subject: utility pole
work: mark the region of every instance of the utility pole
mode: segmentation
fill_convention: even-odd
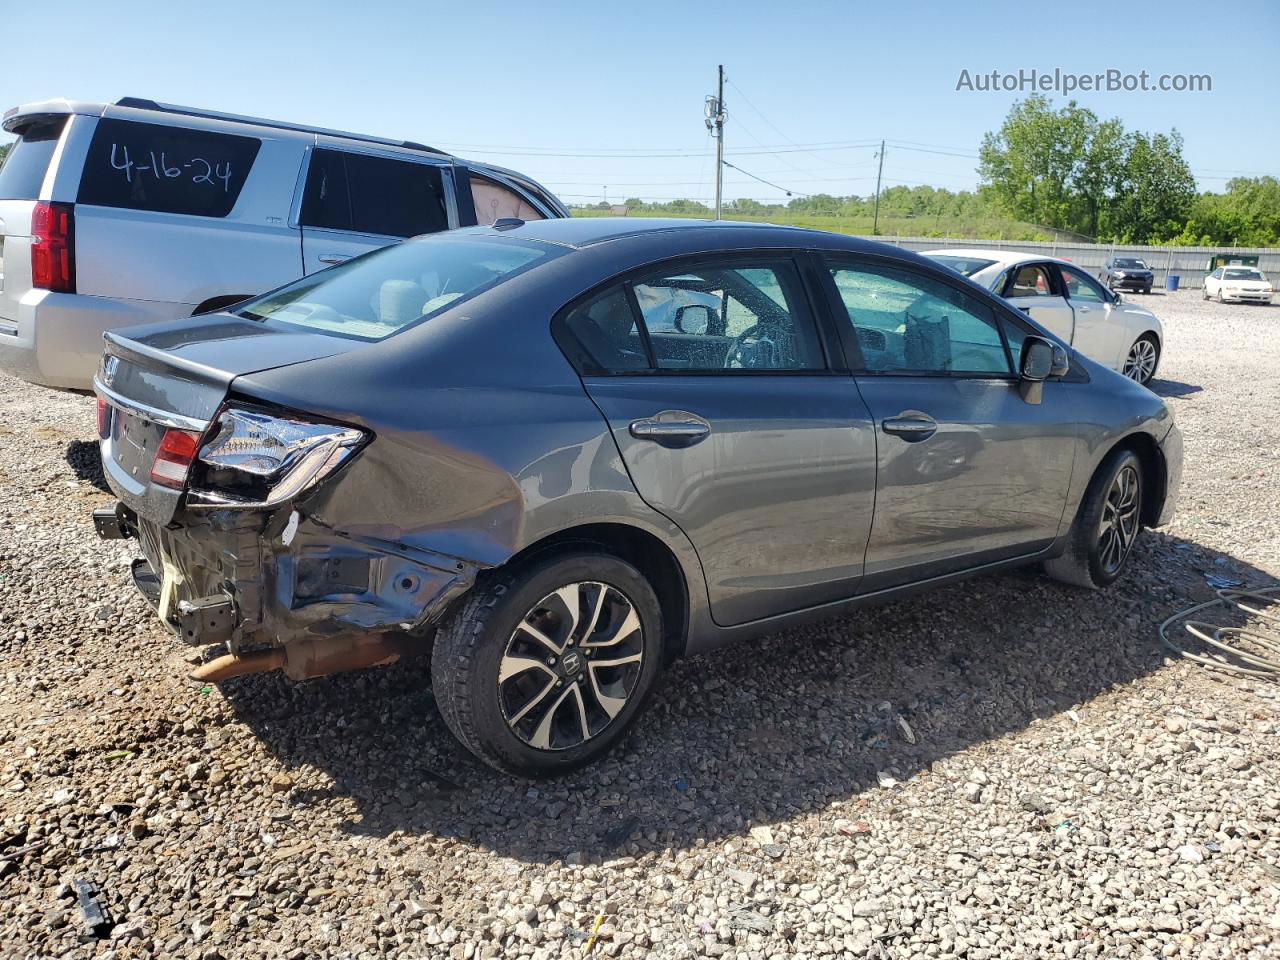
[[[723,65],[719,65],[717,95],[706,97],[705,110],[705,124],[717,142],[715,211],[715,220],[721,219],[722,209],[723,161],[723,131],[725,119],[724,99],[723,95],[724,85],[724,72]]]
[[[878,155],[879,159],[879,164],[877,176],[877,184],[874,204],[873,225],[873,236],[878,234],[878,211],[881,188],[881,180],[885,148],[885,142],[883,139],[881,145]]]

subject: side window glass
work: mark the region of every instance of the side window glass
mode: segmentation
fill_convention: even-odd
[[[895,268],[868,265],[856,267],[832,267],[831,273],[858,340],[867,371],[1006,375],[1011,372],[1002,337],[991,308],[937,280]]]
[[[574,308],[566,315],[558,339],[574,364],[582,373],[603,374],[646,370],[650,368],[643,341],[638,330],[634,314],[623,287],[615,288]]]
[[[664,272],[641,279],[632,286],[644,320],[657,367],[664,370],[711,371],[796,371],[825,369],[825,363],[816,328],[804,305],[803,295],[793,267],[789,262],[769,265],[707,265]]]
[[[363,154],[317,149],[313,153],[304,194],[301,216],[302,225],[388,236],[405,237],[441,231],[448,228],[441,170],[433,165]]]
[[[1106,299],[1100,287],[1091,279],[1073,268],[1064,266],[1059,269],[1066,287],[1069,299],[1078,301],[1104,303]]]
[[[163,125],[105,118],[99,120],[87,151],[76,202],[88,205],[210,217],[225,217],[231,212],[253,165],[262,142],[255,138]]]
[[[1035,264],[1029,264],[1017,269],[1011,286],[1005,296],[1010,297],[1053,296],[1053,290],[1047,273],[1043,266]]]
[[[540,220],[545,218],[518,193],[493,181],[471,174],[470,182],[474,203],[477,225],[490,225],[502,218],[516,218],[526,221]]]

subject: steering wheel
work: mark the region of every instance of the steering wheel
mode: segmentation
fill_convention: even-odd
[[[780,347],[783,338],[774,338],[767,335],[768,331],[761,331],[765,324],[757,323],[734,338],[729,345],[726,354],[725,369],[777,369],[786,367],[790,358],[785,356]]]

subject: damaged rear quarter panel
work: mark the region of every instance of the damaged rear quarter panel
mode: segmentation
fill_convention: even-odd
[[[296,504],[301,518],[292,548],[281,550],[278,538],[271,540],[278,584],[286,583],[283,566],[313,557],[344,557],[351,548],[418,563],[425,589],[399,601],[394,563],[383,563],[386,573],[375,578],[378,606],[404,612],[399,619],[418,622],[431,619],[483,569],[496,566],[546,536],[586,522],[614,521],[648,529],[670,546],[688,575],[697,570],[699,584],[689,583],[691,597],[705,596],[692,547],[676,526],[642,502],[629,479],[607,426],[549,333],[550,317],[565,303],[564,286],[519,278],[410,330],[344,355],[244,376],[231,385],[233,393],[367,429],[375,438],[315,493]],[[320,606],[340,607],[347,598],[328,597]],[[272,519],[272,529],[284,530],[286,520]]]

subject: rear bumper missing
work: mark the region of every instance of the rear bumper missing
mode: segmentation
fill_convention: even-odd
[[[104,539],[136,535],[145,559],[134,564],[134,582],[169,629],[193,646],[226,643],[233,653],[337,637],[387,633],[411,634],[428,632],[452,601],[470,588],[480,567],[461,558],[428,551],[393,541],[333,530],[287,507],[272,513],[213,511],[186,515],[181,521],[162,527],[121,507],[94,513],[95,528]]]

